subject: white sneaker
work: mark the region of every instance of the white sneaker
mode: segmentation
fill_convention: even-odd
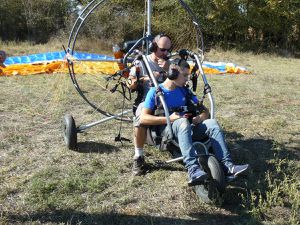
[[[233,175],[235,177],[240,174],[244,172],[249,168],[249,164],[245,164],[243,165],[233,165],[229,170],[229,174],[227,175]]]

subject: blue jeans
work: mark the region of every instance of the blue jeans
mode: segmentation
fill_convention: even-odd
[[[178,143],[183,157],[183,161],[187,169],[192,166],[198,163],[195,150],[192,144],[193,143],[192,139],[196,140],[200,140],[209,137],[213,151],[218,161],[221,162],[224,169],[226,173],[229,168],[233,167],[232,159],[225,142],[224,135],[219,125],[215,119],[209,119],[202,122],[196,125],[191,125],[187,118],[181,118],[176,120],[172,124],[172,131],[175,139]]]

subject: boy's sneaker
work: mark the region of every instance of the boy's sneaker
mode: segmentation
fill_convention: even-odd
[[[133,175],[138,176],[143,174],[144,172],[145,161],[144,156],[140,156],[136,158],[134,158],[133,165],[132,169]]]
[[[228,172],[228,176],[233,176],[235,177],[240,174],[244,172],[249,168],[249,164],[245,164],[243,165],[234,165],[230,168]]]
[[[190,186],[196,185],[204,183],[204,182],[208,177],[207,172],[206,174],[203,170],[202,171],[198,165],[197,165],[190,167],[188,170],[189,179],[188,184]]]

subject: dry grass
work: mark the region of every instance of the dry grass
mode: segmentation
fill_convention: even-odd
[[[8,57],[11,56],[25,55],[34,54],[38,53],[49,52],[49,46],[51,46],[51,51],[63,51],[62,44],[67,45],[67,43],[65,43],[66,38],[61,37],[60,39],[54,39],[49,41],[49,43],[45,44],[33,44],[30,42],[5,42],[0,40],[0,44],[3,48],[4,49],[1,49],[6,51]]]
[[[119,122],[112,121],[90,129],[87,133],[79,134],[79,151],[69,151],[64,145],[62,136],[61,119],[65,113],[69,112],[73,114],[78,125],[97,120],[101,116],[89,108],[75,91],[68,76],[63,74],[31,76],[25,77],[0,77],[1,94],[0,99],[0,224],[9,224],[170,224],[299,224],[299,143],[300,139],[299,108],[299,72],[300,61],[296,59],[281,58],[270,55],[255,55],[247,53],[213,51],[208,54],[209,60],[231,61],[249,68],[253,75],[209,75],[208,79],[213,89],[217,107],[217,116],[224,129],[229,146],[236,162],[243,163],[249,162],[252,167],[249,177],[240,179],[227,188],[224,205],[219,208],[203,204],[186,184],[186,173],[180,164],[175,164],[165,168],[155,168],[154,160],[163,160],[169,158],[168,154],[159,152],[155,148],[147,147],[147,160],[151,169],[144,177],[132,177],[131,172],[132,154],[132,144],[125,141],[124,145],[114,142],[114,137],[118,134]],[[23,45],[16,47],[11,44],[7,46],[8,52],[29,52],[43,47]],[[131,139],[131,124],[124,124],[122,132],[123,136]]]

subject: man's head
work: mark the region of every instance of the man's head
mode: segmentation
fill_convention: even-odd
[[[160,34],[156,36],[155,37],[152,42],[152,44],[150,48],[150,51],[154,54],[156,58],[160,59],[164,59],[167,58],[168,53],[172,50],[172,45],[171,40],[169,36],[164,34]]]
[[[188,63],[185,60],[181,59],[175,59],[173,63],[170,66],[168,74],[168,79],[173,81],[176,85],[181,87],[185,85],[188,80],[189,73],[190,67]]]

